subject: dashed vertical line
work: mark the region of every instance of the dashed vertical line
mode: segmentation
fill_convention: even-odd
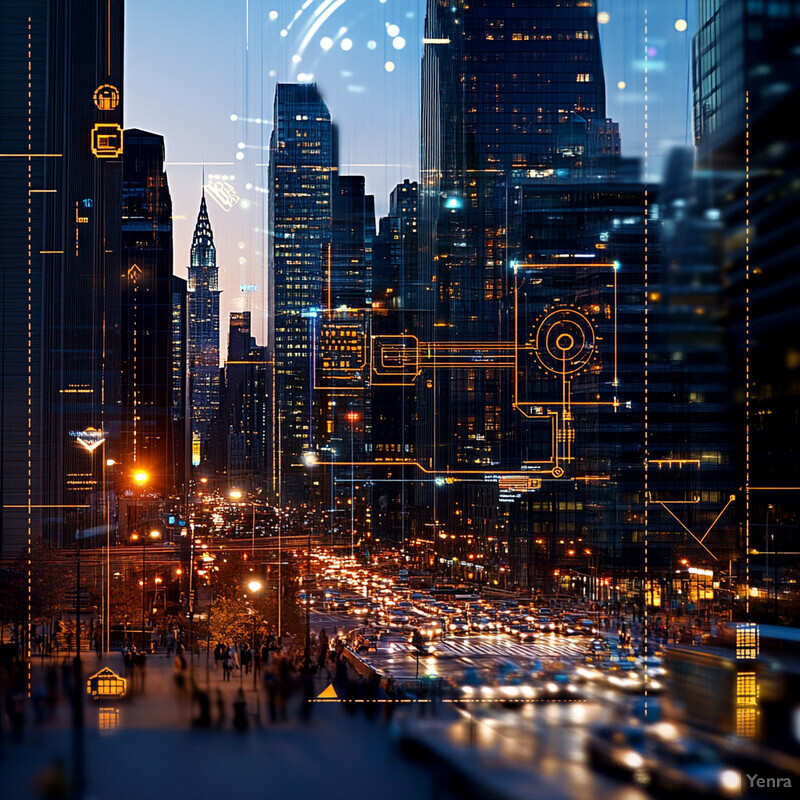
[[[750,367],[750,214],[750,152],[749,107],[749,91],[745,90],[745,97],[745,378],[746,382],[745,393],[745,521],[746,618],[750,620],[750,451],[750,402],[751,390]]]
[[[33,630],[32,609],[32,434],[32,249],[32,159],[30,155],[32,151],[32,18],[28,16],[27,57],[27,141],[29,155],[27,161],[27,284],[27,528],[27,643],[26,647],[27,661],[27,695],[31,697],[31,674],[32,650],[31,646]]]
[[[646,655],[648,651],[649,622],[648,605],[649,573],[649,399],[649,235],[648,218],[649,210],[648,179],[648,16],[646,8],[644,14],[644,190],[644,511],[643,515],[644,533],[644,589],[642,614],[643,626],[643,651]],[[648,683],[645,679],[644,693],[645,697],[644,713],[646,717],[648,712]],[[647,664],[645,660],[645,678],[647,678]]]

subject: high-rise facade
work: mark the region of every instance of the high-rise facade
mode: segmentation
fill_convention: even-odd
[[[269,418],[269,374],[266,347],[258,346],[251,332],[251,313],[246,312],[231,312],[229,324],[228,351],[224,371],[224,381],[220,412],[220,420],[225,448],[226,475],[230,485],[253,492],[263,492],[267,462],[267,447],[270,441],[268,422]]]
[[[173,455],[175,451],[173,412],[174,402],[172,381],[173,365],[173,273],[172,204],[164,164],[164,139],[159,135],[134,129],[125,130],[126,147],[123,159],[122,259],[120,272],[122,308],[121,323],[122,356],[119,454],[124,460],[148,471],[150,488],[165,496],[173,492],[177,483]]]
[[[276,88],[269,165],[269,305],[271,310],[269,345],[273,369],[273,438],[270,489],[282,503],[310,501],[303,454],[314,450],[314,372],[313,347],[324,302],[323,293],[331,253],[332,197],[335,172],[334,133],[330,113],[314,84],[278,84]]]
[[[187,290],[188,294],[188,349],[190,397],[192,462],[193,468],[208,464],[211,454],[211,430],[218,413],[220,396],[220,295],[215,247],[204,194],[203,194],[192,242]]]
[[[797,486],[800,453],[786,443],[796,440],[800,408],[800,332],[796,320],[796,300],[800,286],[800,275],[796,267],[796,221],[800,204],[800,145],[785,121],[792,118],[800,92],[800,66],[796,53],[800,22],[795,3],[783,2],[700,0],[698,30],[693,42],[694,127],[698,164],[710,186],[706,213],[721,222],[718,257],[730,357],[731,395],[735,402],[737,514],[740,525],[739,549],[743,562],[747,548],[762,554],[748,558],[751,573],[775,598],[774,581],[793,558],[768,559],[767,552],[798,550],[799,493],[786,487]]]
[[[560,203],[556,181],[579,171],[601,142],[595,126],[605,120],[604,80],[594,3],[550,3],[532,0],[510,4],[432,0],[428,3],[422,71],[420,218],[420,321],[418,335],[430,354],[430,368],[418,381],[417,457],[423,469],[452,476],[452,481],[421,483],[423,515],[415,533],[435,546],[442,535],[465,537],[465,545],[492,542],[495,553],[504,534],[500,503],[503,485],[534,486],[527,478],[512,481],[509,473],[547,469],[552,479],[575,477],[575,463],[567,451],[574,429],[570,409],[563,404],[551,413],[528,388],[539,366],[556,382],[555,364],[525,363],[534,348],[524,327],[569,328],[573,322],[568,306],[578,303],[572,288],[560,285],[563,264],[577,262],[575,244],[550,241],[552,231],[565,223],[536,196],[535,184],[550,182],[556,202]],[[518,223],[526,197],[538,223],[523,233]],[[579,366],[588,366],[591,352],[573,353]],[[545,269],[548,262],[545,285],[533,270]],[[548,285],[549,297],[532,287]],[[478,562],[471,575],[486,571]],[[523,256],[537,255],[532,266]]]
[[[403,543],[408,533],[419,475],[413,463],[416,459],[416,387],[414,383],[399,386],[395,380],[382,381],[374,376],[370,386],[372,415],[369,449],[370,460],[375,461],[372,517],[374,534],[379,538]],[[373,295],[370,330],[373,337],[392,337],[396,341],[413,334],[419,302],[418,268],[418,183],[406,180],[394,188],[389,199],[389,213],[381,219],[374,246],[372,291]]]
[[[122,112],[123,2],[92,0],[76,5],[47,0],[0,2],[0,111],[3,121],[0,131],[0,316],[2,356],[0,478],[4,507],[0,513],[0,544],[3,554],[16,551],[41,531],[51,542],[64,543],[105,530],[103,468],[105,448],[113,448],[118,432],[116,414],[119,380],[119,291]]]

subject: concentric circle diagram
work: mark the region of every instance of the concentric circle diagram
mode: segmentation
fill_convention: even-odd
[[[575,374],[586,368],[595,355],[595,333],[591,322],[584,314],[573,308],[564,307],[550,311],[538,321],[535,327],[533,339],[535,355],[544,369],[560,375]]]

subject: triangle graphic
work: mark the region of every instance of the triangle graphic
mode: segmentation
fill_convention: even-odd
[[[322,691],[318,696],[318,698],[327,699],[339,699],[335,689],[331,683],[327,688]]]

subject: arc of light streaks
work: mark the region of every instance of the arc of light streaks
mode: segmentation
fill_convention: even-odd
[[[311,40],[328,18],[346,2],[346,0],[325,0],[314,13],[316,20],[310,23],[309,27],[303,38],[297,51],[301,56]]]
[[[287,32],[291,30],[295,22],[302,16],[304,11],[311,5],[313,4],[314,0],[305,0],[302,6],[297,10],[292,18],[289,23],[284,27]]]

